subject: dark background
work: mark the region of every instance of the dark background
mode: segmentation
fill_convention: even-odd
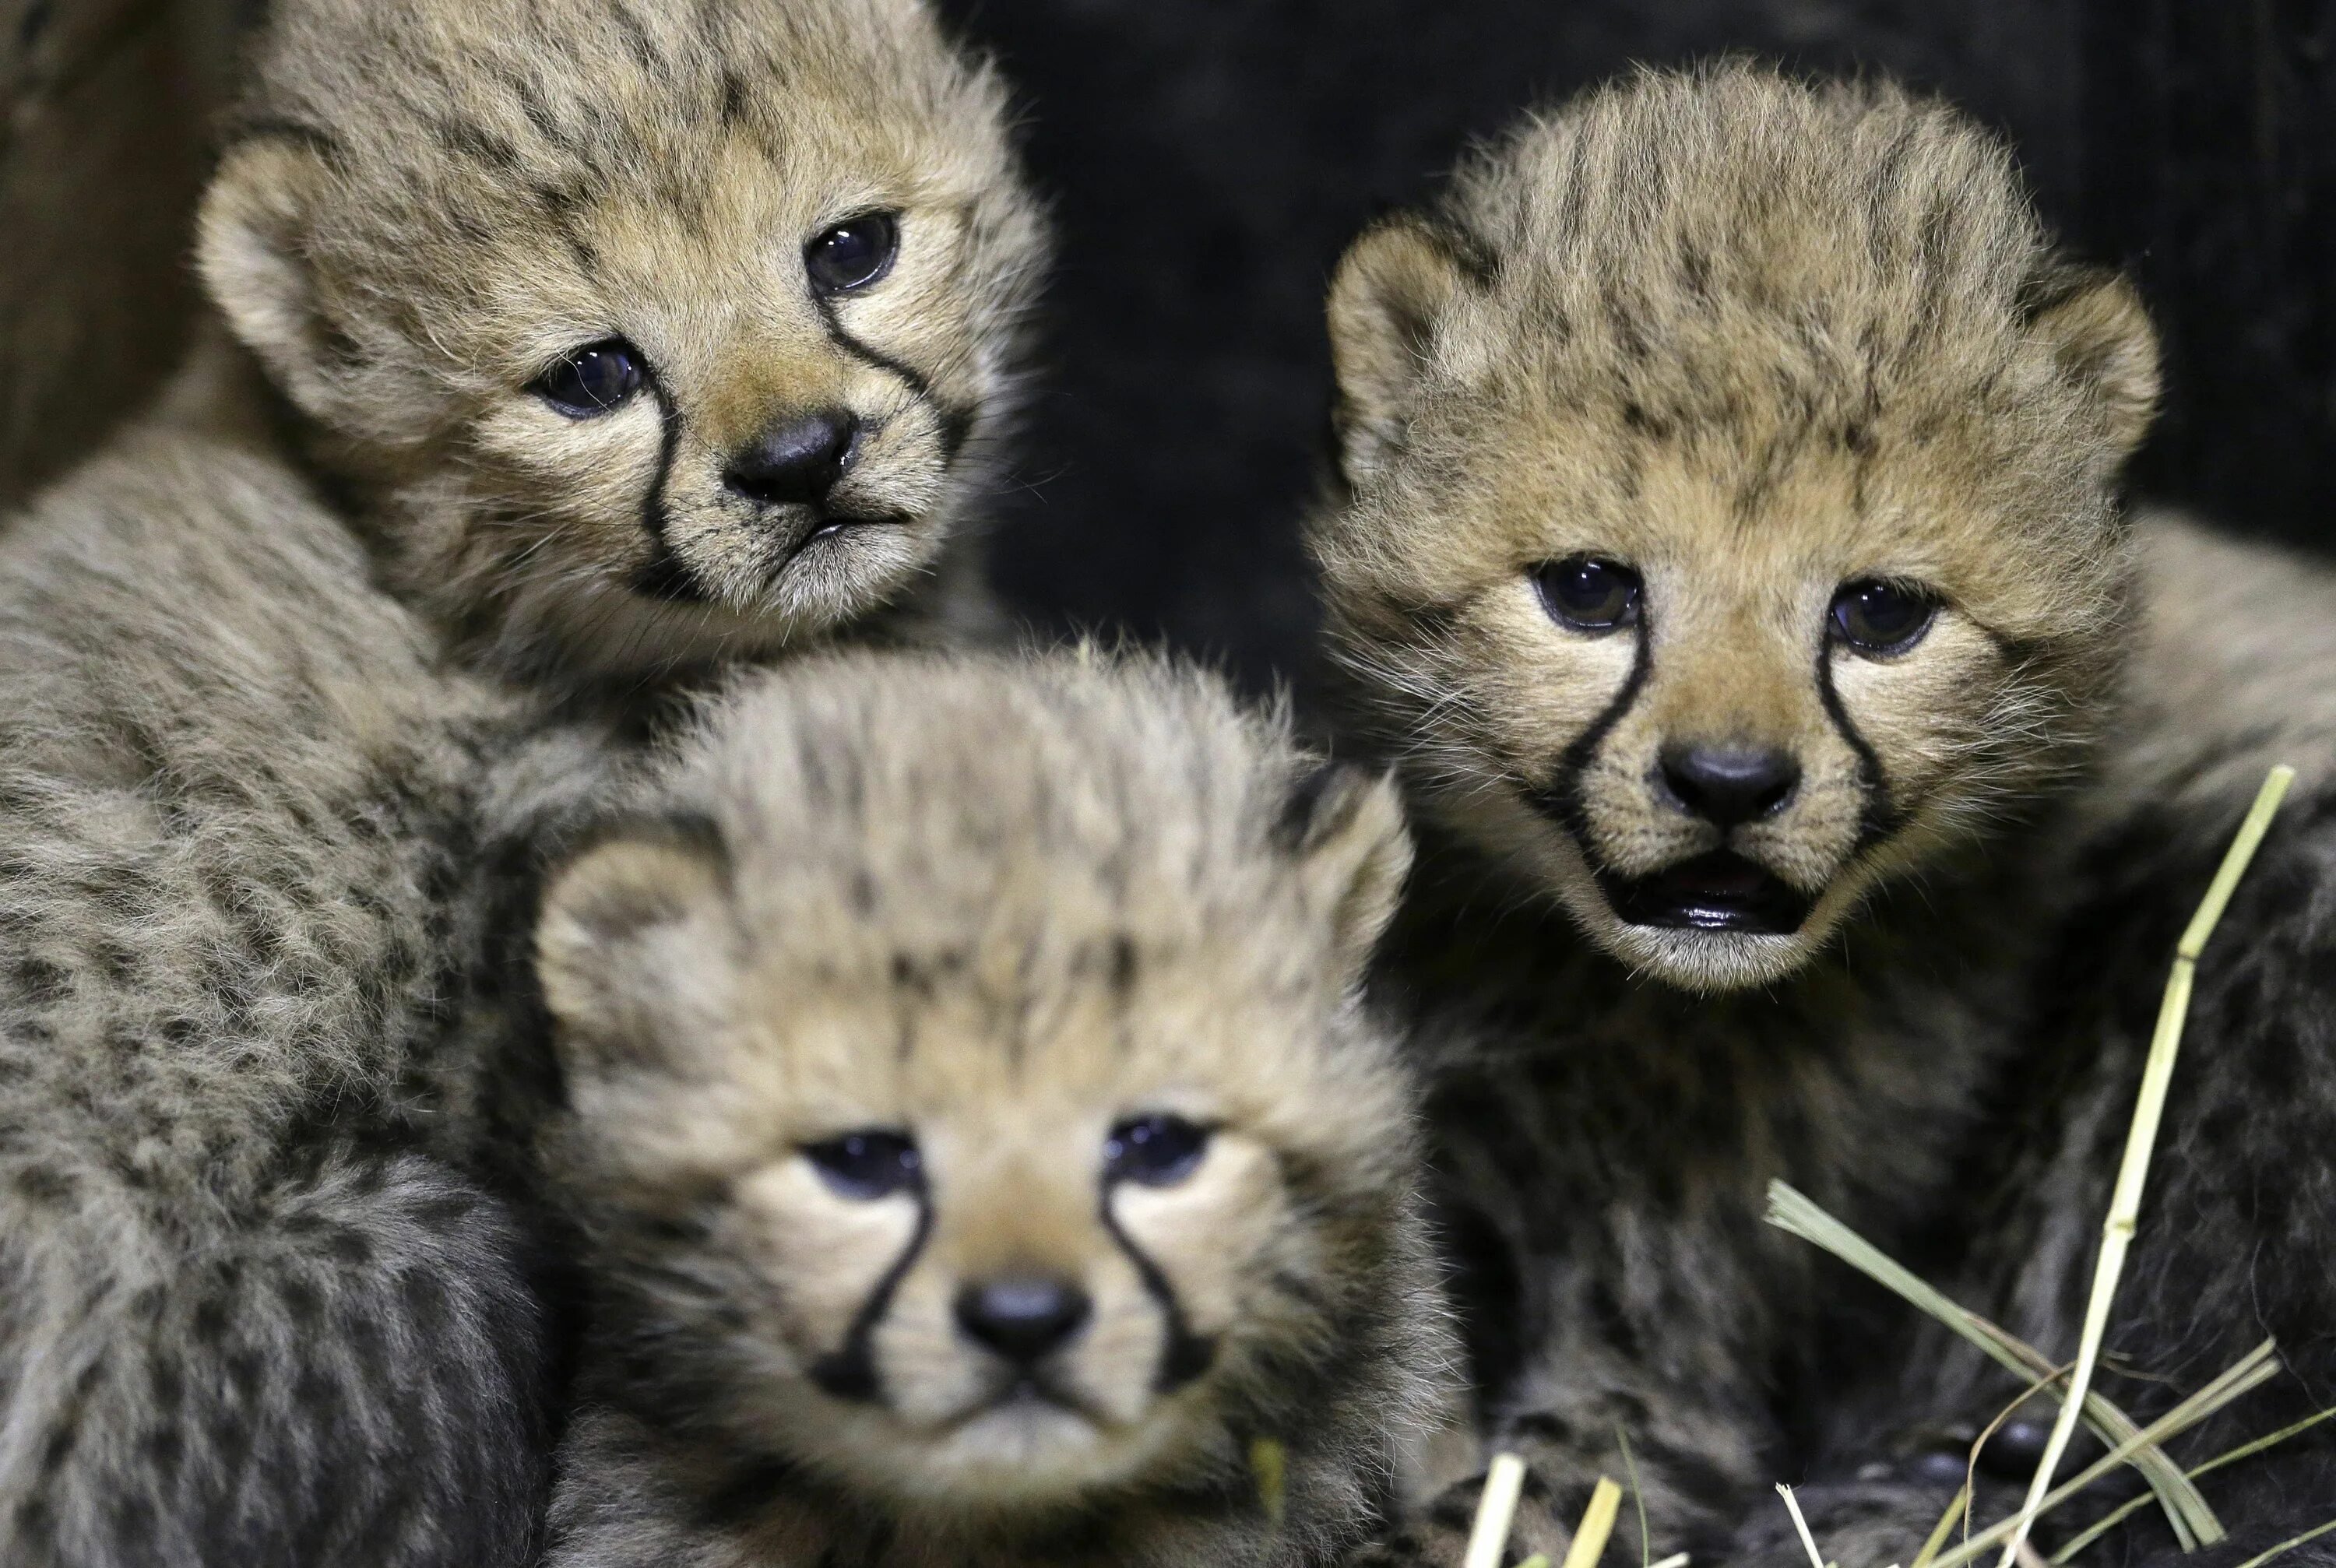
[[[1813,71],[1880,70],[1951,96],[2013,139],[2048,217],[2082,254],[2134,268],[2168,338],[2172,397],[2136,478],[2142,492],[2191,502],[2247,532],[2332,545],[2331,427],[2336,421],[2336,0],[941,0],[962,33],[998,52],[1024,96],[1030,163],[1055,201],[1063,252],[1023,472],[998,541],[998,579],[1016,606],[1050,626],[1122,624],[1215,656],[1252,685],[1302,666],[1314,609],[1294,524],[1322,457],[1329,378],[1319,299],[1341,245],[1378,209],[1419,199],[1469,139],[1638,61],[1669,63],[1737,49]]]

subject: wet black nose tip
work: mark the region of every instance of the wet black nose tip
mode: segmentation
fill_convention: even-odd
[[[1802,774],[1796,758],[1789,752],[1762,747],[1686,745],[1666,747],[1660,761],[1663,784],[1681,807],[1724,828],[1757,820],[1780,810],[1795,792]]]
[[[723,475],[725,485],[735,493],[765,503],[801,503],[821,501],[849,468],[856,453],[861,428],[858,418],[847,411],[832,409],[814,413],[773,427],[734,458]]]
[[[1009,1360],[1030,1364],[1056,1349],[1076,1334],[1088,1318],[1092,1305],[1085,1292],[1073,1284],[1040,1278],[1008,1278],[964,1286],[956,1300],[956,1317],[967,1335]]]

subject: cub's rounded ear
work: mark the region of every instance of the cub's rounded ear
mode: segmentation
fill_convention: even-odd
[[[1482,272],[1464,239],[1414,214],[1396,214],[1369,226],[1348,248],[1334,275],[1328,301],[1328,320],[1337,388],[1334,419],[1342,472],[1349,485],[1359,486],[1401,441],[1443,313],[1480,282]]]
[[[548,889],[536,926],[537,974],[566,1056],[580,1051],[603,1061],[639,1058],[648,1054],[657,1037],[718,998],[721,961],[706,962],[719,949],[727,891],[727,859],[712,825],[684,822],[650,823],[604,838],[556,874]]]
[[[2063,371],[2099,400],[2119,462],[2137,449],[2155,418],[2161,387],[2159,346],[2156,333],[2131,281],[2113,269],[2057,260],[2031,278],[2022,295],[2031,325],[2050,346]]]
[[[197,259],[202,281],[238,338],[258,355],[281,387],[300,405],[314,413],[326,390],[320,372],[323,330],[307,251],[313,215],[320,209],[335,176],[321,148],[288,134],[263,133],[247,137],[229,147],[205,193],[198,219]]]
[[[1389,776],[1347,764],[1323,763],[1301,774],[1293,783],[1274,832],[1278,844],[1296,860],[1307,903],[1329,922],[1336,946],[1358,973],[1395,911],[1414,854],[1398,797]]]

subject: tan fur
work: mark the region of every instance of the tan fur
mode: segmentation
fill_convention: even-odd
[[[2336,577],[2325,561],[2221,534],[2182,512],[2153,508],[2137,516],[2135,536],[2139,589],[2117,745],[2107,749],[2094,813],[2111,818],[2146,805],[2212,839],[2231,803],[2251,797],[2271,761],[2295,765],[2306,790],[2326,781],[2336,761]]]
[[[268,34],[201,218],[200,269],[229,322],[309,423],[310,451],[346,480],[382,536],[392,582],[501,663],[598,674],[774,648],[863,615],[935,571],[1009,410],[1016,336],[1044,245],[1005,134],[1004,90],[991,71],[948,48],[918,0],[805,5],[733,0],[682,10],[607,1],[545,9],[508,0],[311,0],[279,17]],[[853,464],[823,506],[767,506],[725,490],[722,471],[755,437],[830,407],[855,414],[869,432]],[[651,381],[628,404],[592,419],[566,418],[529,388],[562,353],[612,337],[635,346]],[[803,247],[830,226],[870,211],[899,214],[900,254],[890,273],[864,289],[822,302],[806,285]]]
[[[2111,488],[2156,396],[2154,341],[2127,285],[2058,261],[1997,145],[1946,109],[1877,86],[1802,87],[1746,67],[1641,76],[1529,125],[1465,166],[1439,208],[1367,234],[1342,265],[1330,298],[1348,492],[1313,521],[1336,643],[1433,810],[1550,889],[1602,946],[1654,976],[1718,989],[1771,979],[1805,961],[1876,882],[1967,839],[2005,803],[2071,766],[2088,736],[2127,588]],[[1731,846],[1818,901],[1791,937],[1650,930],[1615,918],[1589,870],[1639,876],[1718,846],[1723,839],[1651,787],[1659,751],[1679,742],[1774,746],[1799,758],[1803,782],[1784,812],[1736,831]],[[1565,630],[1542,607],[1530,573],[1576,553],[1628,563],[1645,578],[1645,668],[1633,636]],[[1826,645],[1826,604],[1840,584],[1872,576],[1925,585],[1945,600],[1930,635],[1904,655],[1878,660]],[[1534,802],[1554,789],[1579,805],[1578,833]],[[1893,818],[1882,836],[1866,831],[1883,800]]]
[[[1409,857],[1387,784],[1312,771],[1280,726],[1242,716],[1215,682],[1162,666],[1057,657],[1027,667],[826,661],[755,687],[713,716],[709,735],[639,796],[634,821],[554,883],[539,941],[571,1105],[550,1137],[550,1169],[583,1230],[601,1301],[589,1397],[555,1517],[554,1563],[1310,1563],[1384,1517],[1396,1472],[1431,1409],[1445,1352],[1414,1205],[1406,1087],[1388,1045],[1358,1014],[1355,982]],[[952,1304],[969,1283],[1027,1275],[1076,1282],[1093,1301],[1087,1323],[1034,1372],[1053,1397],[1017,1396],[1016,1370],[958,1328]],[[871,1127],[914,1136],[922,1188],[871,1200],[834,1191],[803,1149]],[[1197,1169],[1166,1187],[1107,1177],[1103,1151],[1117,1123],[1157,1112],[1214,1129]],[[1256,1437],[1288,1446],[1288,1514],[1270,1530],[1248,1465]],[[864,1356],[864,1387],[822,1369]]]
[[[1562,1554],[1596,1478],[1632,1456],[1653,1553],[1767,1568],[1808,1561],[1769,1485],[1789,1479],[1829,1559],[1908,1563],[1972,1466],[1972,1443],[2020,1387],[1971,1349],[1760,1217],[1771,1181],[1787,1181],[1944,1290],[2055,1358],[2071,1355],[2167,956],[2266,766],[2285,759],[2304,774],[2200,968],[2183,1061],[2112,1330],[2126,1404],[2143,1421],[2271,1334],[2294,1374],[2231,1430],[2190,1434],[2190,1461],[2302,1416],[2332,1378],[2326,1240],[2336,1115],[2328,956],[2335,920],[2336,577],[2168,515],[2120,516],[2116,472],[2147,424],[2156,354],[2130,288],[2055,258],[2001,149],[1953,112],[1880,85],[1806,85],[1734,66],[1631,79],[1532,124],[1473,161],[1434,212],[1389,220],[1357,243],[1331,296],[1347,486],[1314,521],[1337,648],[1422,808],[1423,863],[1380,958],[1376,989],[1429,1063],[1431,1166],[1489,1438],[1533,1467],[1512,1549]],[[1630,874],[1728,846],[1816,898],[1792,935],[1623,924]],[[2217,1481],[2234,1559],[2284,1549],[2336,1485],[2336,1446],[2309,1437]],[[1737,813],[1694,811],[1663,753],[1679,741],[1768,746],[1800,765],[1793,793]],[[1864,650],[1827,629],[1835,594],[1870,578],[1921,585],[1938,609],[1919,640]],[[1459,1562],[1480,1478],[1456,1485],[1365,1559],[1382,1567]],[[1638,617],[1564,616],[1544,565],[1583,556],[1638,570]],[[1976,1456],[1976,1517],[2008,1513],[2036,1461],[2003,1442]],[[2174,1544],[2140,1521],[2101,1549],[2170,1568]]]

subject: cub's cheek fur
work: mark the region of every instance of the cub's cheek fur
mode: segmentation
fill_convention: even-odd
[[[735,1183],[737,1242],[755,1272],[771,1282],[772,1310],[783,1310],[791,1340],[811,1363],[845,1351],[861,1315],[889,1273],[915,1247],[921,1223],[917,1199],[908,1193],[861,1203],[832,1192],[805,1158],[784,1156]]]
[[[1227,1130],[1214,1135],[1205,1163],[1184,1183],[1163,1190],[1129,1183],[1115,1188],[1110,1200],[1114,1218],[1133,1246],[1153,1261],[1172,1286],[1187,1329],[1198,1337],[1216,1337],[1235,1327],[1243,1313],[1257,1259],[1264,1254],[1286,1219],[1286,1202],[1270,1153],[1254,1140]]]

